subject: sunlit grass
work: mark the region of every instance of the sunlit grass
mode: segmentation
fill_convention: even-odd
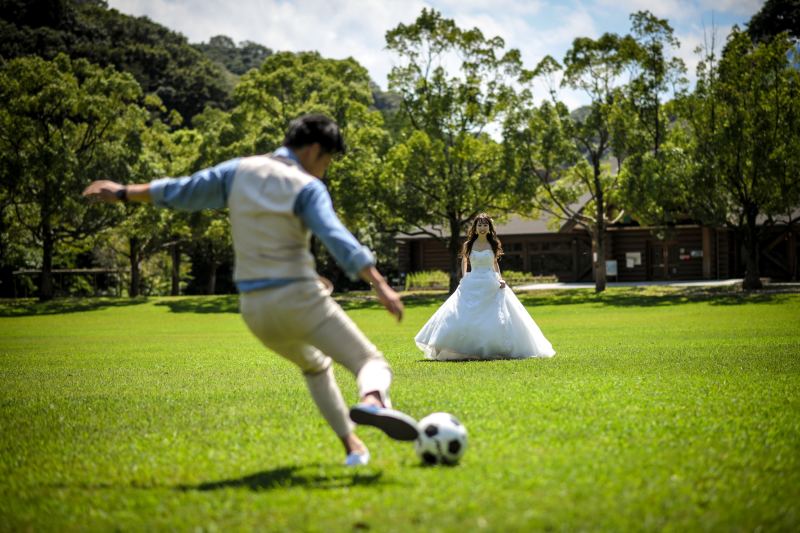
[[[369,427],[359,432],[371,449],[374,461],[365,469],[345,470],[340,444],[315,411],[297,369],[261,347],[240,321],[235,297],[123,300],[60,301],[45,305],[28,302],[0,304],[0,530],[148,529],[373,530],[380,531],[582,529],[797,530],[800,518],[800,296],[615,288],[598,297],[590,291],[522,295],[522,299],[559,354],[551,360],[438,363],[423,361],[412,337],[444,297],[416,294],[407,300],[407,319],[399,325],[372,302],[353,298],[345,303],[349,313],[392,362],[395,373],[394,404],[418,418],[439,409],[456,414],[468,427],[471,447],[457,468],[421,468],[410,445],[391,441]],[[348,401],[355,401],[355,381],[341,367],[336,372]]]

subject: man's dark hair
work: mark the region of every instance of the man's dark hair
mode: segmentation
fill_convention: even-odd
[[[343,137],[337,124],[330,118],[322,114],[308,114],[293,120],[290,124],[283,142],[284,146],[292,149],[301,148],[315,143],[319,143],[323,152],[333,154],[344,154],[346,149]]]

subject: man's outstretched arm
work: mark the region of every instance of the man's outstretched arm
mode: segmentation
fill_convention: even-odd
[[[390,313],[401,321],[403,313],[403,305],[399,296],[388,284],[376,268],[373,254],[365,247],[361,245],[344,226],[334,212],[329,194],[321,182],[315,181],[306,186],[300,194],[295,205],[295,212],[312,232],[319,238],[351,279],[361,278],[372,286],[379,300]]]
[[[200,171],[190,176],[178,178],[167,178],[157,179],[146,184],[124,185],[112,181],[102,180],[91,183],[83,192],[83,196],[99,201],[110,202],[125,201],[151,203],[157,206],[189,211],[196,211],[208,208],[222,208],[226,206],[227,200],[240,159],[234,159]]]
[[[124,185],[108,180],[93,181],[83,192],[82,195],[90,199],[110,203],[125,201],[147,203],[151,203],[150,187],[150,183],[144,184]]]

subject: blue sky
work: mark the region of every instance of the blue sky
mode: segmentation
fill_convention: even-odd
[[[323,56],[335,58],[353,57],[368,69],[372,77],[384,89],[394,57],[385,49],[385,32],[398,24],[413,22],[423,7],[435,8],[464,28],[478,27],[487,36],[501,35],[508,47],[518,48],[527,67],[532,68],[547,54],[561,60],[575,37],[584,36],[595,38],[606,32],[626,33],[630,30],[629,13],[646,8],[659,17],[668,19],[681,43],[677,55],[685,60],[692,80],[698,57],[692,51],[710,34],[713,20],[718,42],[723,42],[733,25],[743,26],[763,4],[763,0],[449,0],[241,0],[229,3],[217,0],[109,0],[110,7],[135,16],[144,15],[187,36],[191,42],[207,41],[211,36],[224,34],[239,42],[245,40],[257,42],[275,50],[318,50]],[[573,91],[561,91],[561,98],[572,108],[585,102],[584,96]]]

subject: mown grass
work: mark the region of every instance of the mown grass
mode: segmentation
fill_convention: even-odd
[[[438,363],[422,361],[412,336],[442,301],[443,295],[415,295],[407,299],[407,319],[398,326],[372,301],[354,298],[344,302],[349,313],[392,362],[395,372],[394,403],[418,418],[439,409],[457,414],[469,429],[470,449],[456,468],[420,468],[410,445],[393,442],[369,427],[359,431],[372,450],[373,461],[366,469],[346,470],[339,443],[317,415],[296,368],[260,347],[241,322],[235,297],[3,303],[0,312],[0,530],[240,530],[381,531],[662,530],[797,530],[800,525],[800,295],[629,289],[613,289],[598,297],[589,291],[532,294],[520,296],[559,353],[551,360]],[[356,400],[354,379],[339,368],[337,374],[348,401]]]

